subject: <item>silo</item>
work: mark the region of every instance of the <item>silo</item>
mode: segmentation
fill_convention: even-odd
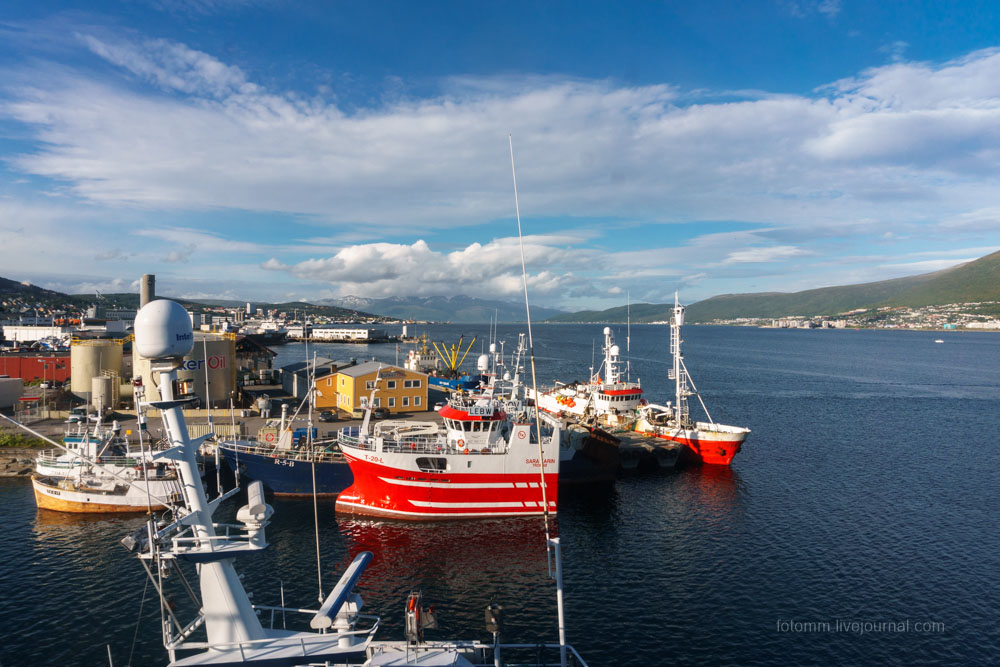
[[[95,408],[99,406],[105,409],[114,409],[116,402],[113,393],[114,384],[113,377],[109,376],[101,376],[99,377],[93,377],[91,383],[91,403]]]
[[[105,376],[110,372],[121,377],[122,371],[122,345],[121,341],[102,339],[94,340],[74,340],[71,347],[71,364],[70,391],[79,398],[87,398],[93,390],[92,378]]]

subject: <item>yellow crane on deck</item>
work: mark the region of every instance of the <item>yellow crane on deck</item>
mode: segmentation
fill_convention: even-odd
[[[451,344],[450,350],[442,341],[440,349],[437,342],[432,341],[432,345],[444,364],[450,377],[458,377],[460,374],[458,370],[476,340],[475,336],[459,359],[464,336],[460,336],[458,344]]]

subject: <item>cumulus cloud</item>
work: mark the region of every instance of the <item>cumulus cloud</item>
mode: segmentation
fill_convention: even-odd
[[[367,296],[465,294],[489,298],[508,297],[522,293],[521,259],[517,238],[500,238],[486,244],[474,243],[464,248],[448,252],[434,251],[423,239],[410,244],[373,243],[346,247],[330,257],[305,260],[288,267],[275,260],[265,261],[265,268],[288,271],[299,278],[331,284],[338,295],[363,294]],[[587,256],[589,252],[566,250],[548,245],[534,237],[526,237],[524,251],[526,267],[538,269],[528,275],[529,290],[542,295],[566,290],[578,282],[571,272],[558,273],[550,269],[554,266],[570,265]]]

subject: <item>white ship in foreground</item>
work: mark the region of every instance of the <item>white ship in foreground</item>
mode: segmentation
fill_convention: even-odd
[[[184,505],[173,508],[173,522],[165,526],[153,520],[121,542],[139,557],[160,600],[163,638],[172,667],[199,665],[323,665],[327,667],[408,665],[497,666],[508,664],[561,665],[587,665],[565,639],[559,538],[549,538],[546,515],[545,547],[550,553],[557,585],[559,644],[501,645],[502,610],[492,602],[486,609],[486,630],[494,636],[490,643],[472,640],[424,641],[423,629],[435,626],[433,616],[423,605],[419,594],[411,594],[405,604],[405,638],[398,641],[375,640],[380,618],[362,613],[363,599],[353,590],[372,556],[370,552],[359,553],[317,610],[254,604],[244,588],[235,567],[236,560],[267,548],[265,531],[274,511],[265,501],[259,481],[248,488],[248,502],[236,513],[236,524],[217,524],[212,517],[221,502],[238,491],[234,488],[209,502],[196,465],[197,447],[203,438],[190,440],[181,407],[186,401],[174,399],[179,362],[192,346],[191,325],[185,309],[172,301],[156,300],[143,307],[136,318],[136,344],[139,355],[151,359],[154,376],[158,374],[161,401],[138,404],[140,411],[150,406],[161,411],[165,433],[173,447],[155,456],[176,463],[184,484]],[[182,583],[181,594],[192,596],[198,611],[191,622],[180,621],[165,586],[172,581]],[[182,563],[195,563],[196,580],[190,586],[185,572]],[[302,619],[303,630],[285,629],[285,618],[293,628],[296,616]]]

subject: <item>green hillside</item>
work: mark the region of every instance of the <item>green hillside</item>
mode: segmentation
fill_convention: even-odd
[[[805,317],[837,314],[856,309],[889,306],[913,307],[987,301],[1000,301],[1000,251],[967,263],[931,273],[877,282],[821,288],[792,293],[761,293],[720,295],[689,305],[686,310],[687,321],[692,323],[744,317],[753,318],[772,318],[796,315]],[[626,307],[618,307],[602,311],[583,311],[552,318],[547,321],[572,322],[623,322],[626,318]],[[636,304],[631,307],[632,321],[637,323],[668,320],[672,304]]]

